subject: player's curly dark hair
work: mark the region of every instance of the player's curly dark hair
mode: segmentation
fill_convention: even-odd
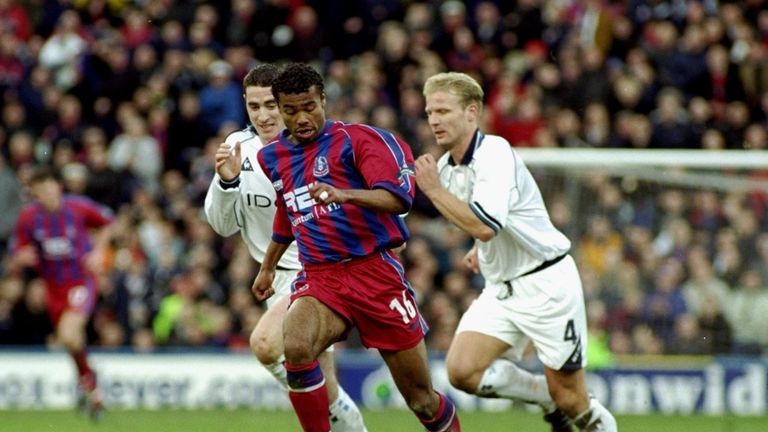
[[[303,63],[291,63],[284,66],[272,85],[272,93],[279,102],[279,93],[288,94],[296,94],[308,92],[314,85],[318,94],[324,95],[324,85],[322,76],[312,67]]]
[[[249,71],[243,79],[243,87],[244,89],[251,86],[264,87],[271,87],[273,84],[279,73],[279,68],[272,64],[265,63],[254,67]]]

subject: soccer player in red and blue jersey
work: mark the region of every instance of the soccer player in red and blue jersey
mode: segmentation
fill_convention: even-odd
[[[64,194],[60,183],[52,170],[47,167],[42,167],[35,170],[29,181],[29,191],[34,201],[23,208],[19,216],[11,246],[10,269],[33,268],[46,283],[49,315],[56,332],[56,339],[67,349],[75,363],[79,379],[79,406],[96,420],[102,414],[102,403],[96,384],[96,376],[88,361],[86,351],[86,326],[98,296],[92,272],[98,267],[98,251],[93,248],[89,229],[102,229],[97,237],[102,244],[106,240],[106,234],[103,229],[114,220],[111,210],[94,202],[88,198]]]
[[[406,279],[401,263],[390,250],[403,245],[409,235],[402,217],[410,208],[415,191],[413,180],[413,157],[409,146],[390,132],[369,126],[326,120],[324,84],[321,75],[306,64],[290,64],[283,69],[271,87],[287,129],[279,137],[259,152],[259,164],[277,191],[277,211],[273,226],[273,236],[252,289],[257,299],[264,300],[273,294],[272,284],[278,260],[292,242],[296,240],[303,269],[294,282],[291,303],[283,327],[285,354],[291,401],[304,431],[330,431],[327,413],[328,404],[324,378],[317,361],[318,355],[331,344],[343,338],[352,326],[357,326],[363,345],[379,350],[407,404],[429,431],[460,431],[459,421],[454,404],[432,387],[424,339],[427,326],[417,308],[412,289]]]

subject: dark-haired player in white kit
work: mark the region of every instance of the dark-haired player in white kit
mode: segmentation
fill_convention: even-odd
[[[437,162],[430,154],[420,156],[415,163],[415,172],[418,185],[444,217],[475,239],[475,246],[465,259],[482,273],[486,283],[482,293],[463,315],[447,356],[447,367],[451,383],[461,390],[484,397],[504,397],[539,403],[548,413],[545,417],[556,431],[571,430],[570,421],[581,430],[615,432],[617,427],[614,417],[600,402],[588,395],[585,380],[587,332],[584,300],[579,274],[574,261],[568,254],[570,242],[551,222],[535,180],[510,144],[502,137],[482,134],[478,128],[484,94],[479,84],[466,74],[451,72],[431,76],[424,85],[428,121],[438,144],[447,151]],[[530,340],[544,366],[544,376],[532,374],[516,366],[513,361],[520,359]]]
[[[261,264],[272,234],[272,224],[276,209],[274,187],[257,165],[257,152],[285,127],[271,89],[272,83],[279,72],[277,67],[270,64],[263,64],[252,69],[243,80],[244,96],[247,112],[251,125],[244,129],[230,134],[219,147],[215,156],[216,173],[206,197],[204,209],[209,223],[217,233],[223,236],[231,236],[239,231],[252,257]],[[291,283],[301,267],[296,246],[292,245],[281,258],[275,276],[274,286],[276,293],[267,300],[268,310],[262,317],[250,337],[251,349],[262,364],[281,384],[288,391],[283,351],[282,323],[288,308]],[[337,381],[334,368],[332,348],[320,355],[319,361],[326,377],[329,400],[329,414],[332,432],[359,432],[366,431],[359,409]]]

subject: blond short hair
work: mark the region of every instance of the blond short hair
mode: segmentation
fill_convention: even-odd
[[[484,93],[482,88],[476,80],[470,76],[464,73],[454,72],[437,73],[426,80],[423,90],[423,94],[425,97],[437,91],[448,91],[458,96],[461,107],[465,108],[474,103],[477,105],[478,109],[482,108]]]

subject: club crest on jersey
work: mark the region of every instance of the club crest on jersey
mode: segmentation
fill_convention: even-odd
[[[328,175],[329,171],[329,167],[328,162],[325,156],[318,156],[314,162],[313,173],[315,177],[322,177]]]
[[[248,157],[247,156],[243,162],[242,161],[241,170],[244,171],[254,171],[253,167]]]

